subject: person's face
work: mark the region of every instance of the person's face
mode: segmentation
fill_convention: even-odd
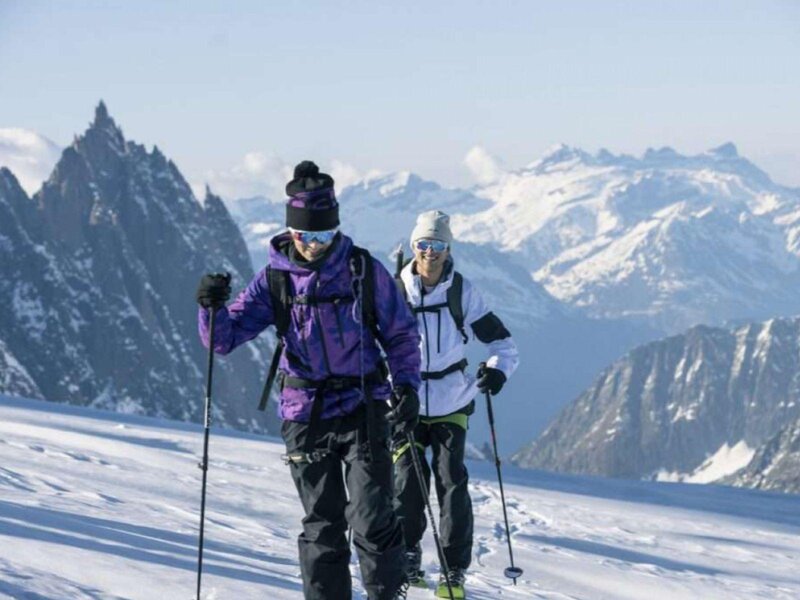
[[[413,250],[416,262],[426,270],[435,270],[443,265],[449,255],[449,244],[438,240],[424,238],[413,241]]]
[[[307,261],[312,261],[322,256],[332,243],[336,234],[336,230],[320,231],[303,231],[290,229],[291,236],[295,247],[299,254]]]

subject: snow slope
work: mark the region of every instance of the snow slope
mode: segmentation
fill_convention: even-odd
[[[476,519],[475,554],[467,585],[472,599],[737,599],[787,599],[800,597],[800,497],[712,486],[620,481],[546,474],[503,467],[516,563],[526,571],[516,588],[503,579],[502,571],[508,562],[494,468],[489,462],[470,462]],[[203,439],[199,426],[0,396],[0,598],[60,599],[193,598],[195,579],[200,473],[196,466]],[[283,446],[276,440],[238,433],[213,431],[211,441],[204,585],[204,599],[301,598],[295,539],[299,529],[300,510],[287,470],[279,458]],[[425,569],[435,574],[431,536],[425,538]],[[410,598],[432,598],[432,594],[415,589]],[[363,598],[354,566],[356,598]]]

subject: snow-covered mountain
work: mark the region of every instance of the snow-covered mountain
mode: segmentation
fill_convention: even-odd
[[[521,256],[535,277],[552,295],[595,316],[641,319],[670,334],[696,324],[719,324],[732,319],[755,319],[800,313],[800,297],[796,292],[800,283],[800,190],[781,187],[739,154],[731,143],[697,156],[683,156],[669,148],[647,151],[642,158],[616,156],[604,150],[594,155],[561,145],[518,172],[493,168],[472,194],[492,202],[491,208],[478,213],[463,211],[453,219],[458,238],[491,245]]]
[[[242,236],[220,199],[209,192],[201,205],[178,170],[156,147],[150,153],[142,146],[126,139],[101,102],[90,127],[66,149],[40,192],[29,199],[10,170],[0,168],[0,255],[1,259],[0,301],[6,309],[0,313],[0,362],[4,367],[0,382],[2,391],[145,414],[200,420],[204,394],[205,351],[198,340],[194,291],[202,272],[228,270],[234,274],[236,285],[244,285],[253,274]],[[218,361],[215,374],[216,418],[228,425],[262,430],[266,423],[252,408],[257,401],[271,350],[267,340],[260,340],[247,351]]]
[[[55,142],[37,133],[22,128],[0,128],[0,167],[6,167],[14,173],[23,189],[30,195],[38,191],[51,172],[61,154],[62,150]]]
[[[638,347],[604,371],[529,447],[515,456],[515,463],[532,468],[623,477],[706,482],[719,480],[747,466],[747,477],[740,482],[775,489],[796,489],[800,482],[797,422],[800,417],[800,318],[771,320],[730,329],[697,326],[686,333]],[[783,460],[780,479],[776,470],[773,480],[768,472]]]
[[[516,587],[502,575],[508,561],[501,502],[493,463],[468,461],[475,516],[475,546],[466,585],[472,600],[558,600],[578,598],[596,600],[791,600],[800,596],[797,558],[800,553],[800,497],[725,487],[598,479],[527,471],[504,465],[503,476],[515,563],[525,571]],[[138,600],[191,598],[195,590],[201,473],[196,467],[203,443],[199,426],[0,396],[0,599]],[[302,512],[288,469],[279,458],[285,447],[279,440],[215,429],[211,434],[202,599],[251,599],[294,600],[302,596],[296,543]],[[423,566],[431,579],[439,575],[432,537],[423,538]],[[357,564],[351,564],[355,600],[365,600]],[[409,600],[431,599],[432,591],[412,589]]]

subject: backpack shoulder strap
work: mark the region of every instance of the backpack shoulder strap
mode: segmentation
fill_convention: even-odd
[[[284,347],[284,336],[288,330],[290,323],[289,275],[287,271],[279,270],[267,267],[267,281],[274,317],[277,336],[277,343],[273,355],[268,374],[262,393],[258,407],[261,412],[265,410],[268,402],[270,393],[278,373],[278,366]]]
[[[268,267],[267,272],[267,282],[272,305],[276,329],[278,336],[282,338],[288,330],[290,322],[290,285],[288,272]]]
[[[365,323],[372,331],[376,336],[378,329],[374,290],[375,288],[373,259],[369,251],[358,246],[353,246],[350,261],[351,273],[356,277],[362,277],[362,289],[361,291],[363,311]]]
[[[402,270],[414,259],[412,258],[404,259],[404,254],[402,248],[400,248],[397,253],[396,258],[396,265],[394,279],[403,299],[407,304],[409,303],[407,290],[402,279]]]
[[[463,342],[466,344],[469,340],[464,327],[464,316],[462,303],[463,287],[463,276],[456,270],[453,274],[452,282],[446,293],[447,305],[456,326],[462,336]]]

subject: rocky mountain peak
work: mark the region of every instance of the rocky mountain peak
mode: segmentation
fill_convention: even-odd
[[[779,433],[786,423],[795,423],[800,417],[800,389],[796,375],[800,369],[800,318],[787,318],[749,324],[732,330],[698,325],[681,334],[638,347],[606,369],[548,428],[533,444],[515,457],[517,463],[528,467],[611,476],[705,482],[728,475],[747,465],[756,450],[765,444],[784,447],[793,457],[792,477],[797,477],[798,428]],[[759,451],[762,467],[749,467],[755,473],[765,473],[765,465],[777,463],[776,452]],[[741,450],[736,458],[728,454],[732,448]]]
[[[728,142],[719,146],[708,151],[709,154],[720,158],[730,159],[735,158],[739,158],[739,154],[737,148],[734,143]]]
[[[0,342],[13,340],[12,359],[21,365],[25,387],[8,388],[0,377],[0,392],[31,393],[31,381],[45,398],[183,420],[201,418],[203,379],[206,352],[197,339],[197,309],[190,294],[202,272],[225,270],[233,273],[239,285],[248,282],[253,272],[242,237],[220,199],[212,195],[207,200],[210,211],[201,206],[176,167],[156,148],[149,154],[141,144],[127,142],[102,101],[89,128],[63,153],[53,173],[31,203],[16,185],[10,172],[0,171],[0,207],[10,206],[10,217],[0,219],[10,246],[3,256],[4,280],[0,282],[0,302],[11,308],[0,316]],[[270,345],[266,337],[251,344],[251,350],[220,362],[215,378],[219,392],[215,421],[248,429],[264,429],[267,423],[251,409],[262,383],[261,376]]]
[[[94,161],[110,150],[113,154],[120,155],[124,154],[126,150],[124,136],[122,131],[110,115],[105,103],[101,100],[95,110],[94,119],[85,133],[77,138],[73,144],[79,152],[86,155],[88,159]]]
[[[593,162],[592,156],[579,148],[575,148],[562,143],[560,143],[548,149],[540,159],[535,162],[533,166],[541,170],[563,163],[571,163],[575,162],[584,163],[589,163]]]

